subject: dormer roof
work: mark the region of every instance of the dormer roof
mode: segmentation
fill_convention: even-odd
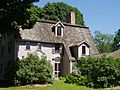
[[[68,46],[70,47],[79,46],[83,44],[86,44],[89,48],[90,46],[86,40],[84,40],[79,42],[73,43],[70,45]]]
[[[52,25],[52,28],[54,26],[55,27],[59,25],[60,25],[64,28],[65,27],[61,21],[56,22],[58,23]]]

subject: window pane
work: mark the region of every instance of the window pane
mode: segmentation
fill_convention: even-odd
[[[84,46],[82,46],[82,54],[85,55],[86,53],[86,47]]]
[[[41,43],[38,43],[38,49],[41,50]]]
[[[55,71],[57,71],[57,63],[55,63]]]
[[[26,42],[26,49],[30,49],[30,43],[28,42]]]
[[[58,71],[60,71],[60,63],[58,63]]]
[[[60,72],[58,72],[58,77],[60,77]]]
[[[55,45],[55,53],[59,53],[60,51],[60,45]]]
[[[60,36],[61,36],[61,27],[59,26],[57,26],[57,35]]]

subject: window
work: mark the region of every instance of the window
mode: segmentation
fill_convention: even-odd
[[[26,49],[30,50],[30,42],[26,42]]]
[[[55,53],[60,53],[60,45],[56,44],[55,47]]]
[[[82,55],[85,55],[86,53],[86,47],[84,46],[82,46]]]
[[[52,48],[52,54],[56,53],[55,52],[55,48]]]
[[[57,36],[61,36],[62,31],[61,33],[61,27],[59,26],[57,26]]]
[[[37,49],[40,50],[41,50],[41,43],[38,43],[37,45]]]
[[[55,27],[52,27],[52,31],[55,35]]]
[[[52,28],[52,32],[53,32],[55,36],[63,36],[63,28],[65,27],[60,21],[55,24],[55,26],[53,23],[51,30]]]
[[[57,44],[54,45],[56,46],[52,48],[52,54],[57,53],[61,53],[62,51],[62,49],[61,45]]]

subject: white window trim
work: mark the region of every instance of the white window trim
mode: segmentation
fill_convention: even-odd
[[[55,36],[59,36],[57,33],[57,25],[55,28]],[[61,36],[63,36],[63,29],[60,25],[61,29]]]
[[[41,43],[37,43],[37,50],[40,51],[42,50],[42,46]],[[39,44],[40,46],[41,48],[39,48]]]
[[[28,50],[32,49],[31,48],[31,44],[29,43],[31,42],[26,42],[26,46],[25,49]],[[29,49],[27,48],[27,44],[29,44],[30,46],[29,45],[30,48]]]

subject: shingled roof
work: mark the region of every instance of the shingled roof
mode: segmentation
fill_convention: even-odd
[[[108,55],[116,58],[120,58],[120,50],[117,50],[113,52]]]
[[[65,27],[64,26],[63,37],[59,36],[55,36],[53,32],[52,31],[52,26],[57,23],[56,21],[42,20],[38,20],[35,25],[32,29],[24,29],[26,30],[20,29],[21,39],[25,40],[29,40],[38,41],[52,43],[62,43],[67,49],[68,52],[69,50],[68,54],[70,52],[69,47],[69,45],[73,44],[77,42],[82,43],[80,42],[85,40],[89,45],[90,47],[90,54],[98,54],[98,51],[95,45],[91,34],[88,27],[81,26],[77,25],[73,25],[66,23],[62,23]]]

